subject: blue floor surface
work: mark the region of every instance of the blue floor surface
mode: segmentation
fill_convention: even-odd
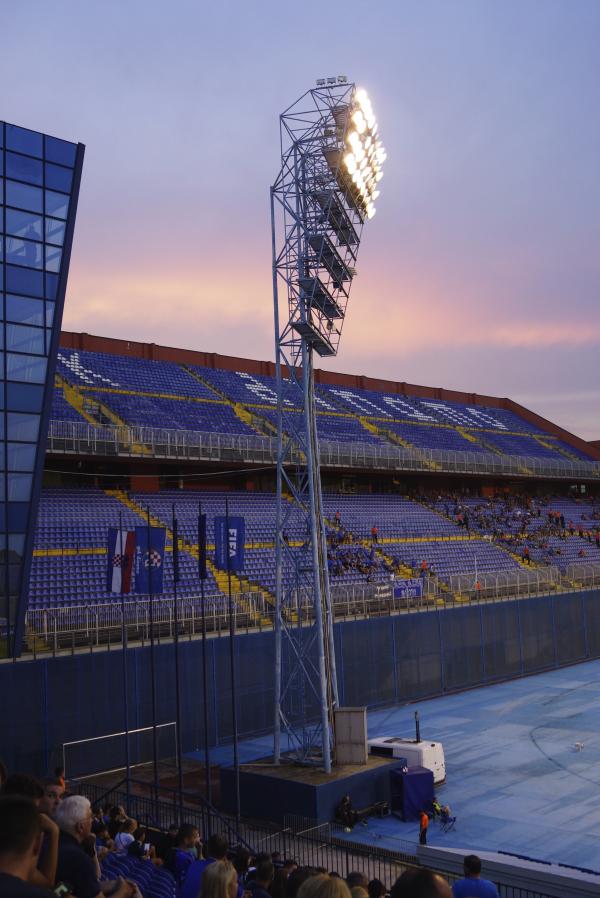
[[[390,735],[413,736],[415,708],[420,712],[422,737],[444,743],[448,782],[437,791],[442,804],[448,803],[458,818],[455,831],[443,834],[437,824],[431,823],[428,844],[471,850],[508,851],[540,859],[600,870],[600,662],[588,662],[577,666],[410,705],[396,706],[368,713],[369,736]],[[393,850],[398,839],[416,841],[418,825],[389,817],[382,820],[370,819],[367,827],[357,826],[348,838]],[[268,754],[272,748],[271,738],[244,741],[240,746],[240,761],[249,761]],[[220,747],[211,753],[212,763],[231,763],[231,746]],[[584,743],[581,752],[575,749],[575,742]]]

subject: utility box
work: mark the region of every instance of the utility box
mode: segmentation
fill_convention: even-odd
[[[334,711],[335,729],[335,756],[337,765],[366,765],[368,757],[367,728],[367,716],[366,707],[347,708],[339,708]]]

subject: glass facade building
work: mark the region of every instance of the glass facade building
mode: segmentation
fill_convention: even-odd
[[[2,383],[0,391],[0,596],[0,654],[18,654],[22,646],[34,531],[44,463],[45,446],[84,150],[82,146],[0,121],[0,367]]]

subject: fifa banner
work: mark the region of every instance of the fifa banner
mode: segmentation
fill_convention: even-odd
[[[149,594],[163,593],[164,567],[166,528],[146,527],[135,527],[135,562],[134,566],[135,578],[135,592]]]
[[[108,559],[107,580],[107,590],[112,593],[129,594],[132,590],[133,580],[132,575],[135,550],[136,535],[134,530],[122,530],[115,528],[109,528],[107,554]]]
[[[216,516],[214,520],[215,542],[215,566],[223,571],[242,572],[244,564],[245,521],[243,517],[231,516]]]
[[[423,594],[423,581],[419,578],[414,579],[395,580],[393,588],[394,590],[394,598],[420,598]]]

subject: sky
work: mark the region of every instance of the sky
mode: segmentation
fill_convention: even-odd
[[[326,369],[512,398],[586,439],[600,439],[600,53],[600,0],[347,0],[343,3],[223,0],[215,4],[193,0],[26,0],[2,4],[0,118],[87,145],[63,329],[261,359],[274,359],[268,188],[279,169],[279,114],[322,77],[343,74],[368,89],[388,154],[376,217],[365,227],[339,355],[318,365]]]

